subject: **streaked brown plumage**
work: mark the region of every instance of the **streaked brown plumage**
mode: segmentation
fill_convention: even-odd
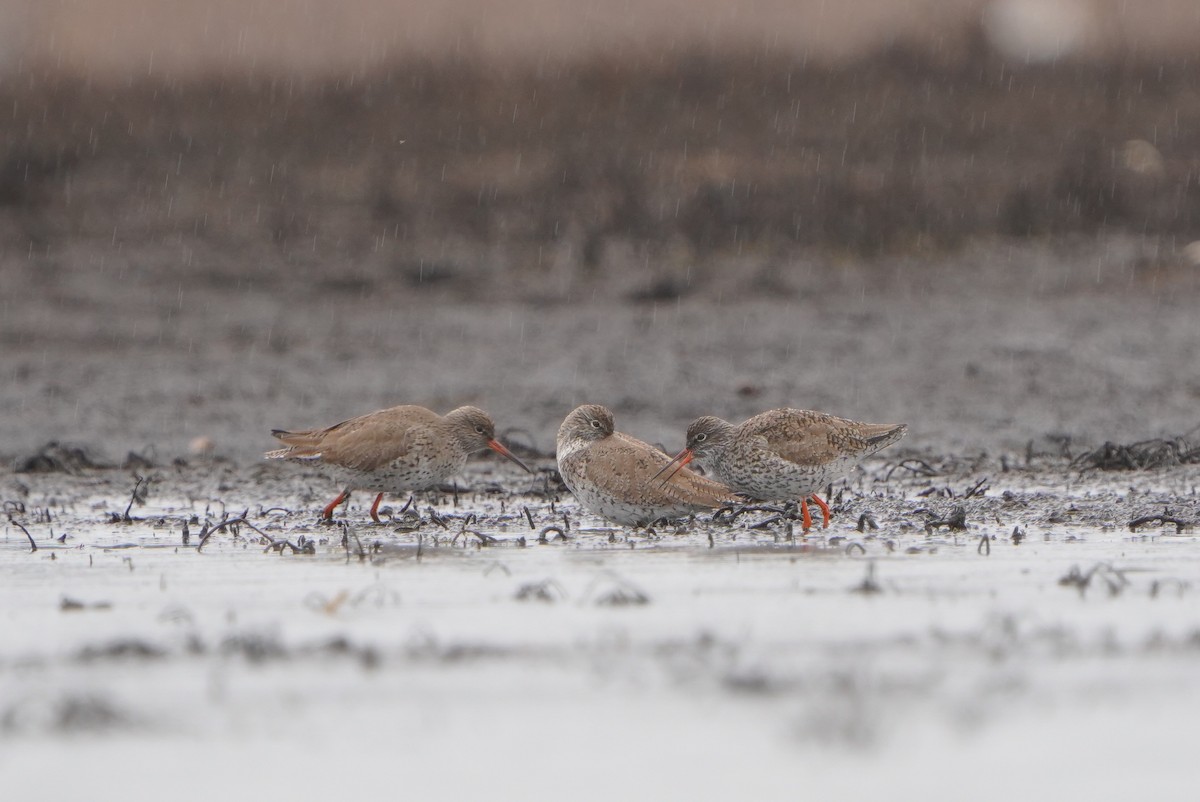
[[[663,518],[679,518],[701,510],[714,508],[738,501],[724,485],[684,469],[676,472],[665,482],[649,482],[651,478],[669,463],[669,456],[636,438],[615,431],[612,412],[600,405],[583,405],[571,412],[562,423],[557,436],[557,462],[563,481],[586,509],[622,525],[646,525]]]
[[[530,472],[528,467],[495,439],[495,425],[487,412],[466,405],[442,416],[420,406],[403,405],[362,415],[326,428],[298,431],[273,430],[272,434],[288,446],[265,454],[267,459],[288,459],[318,464],[343,484],[344,491],[323,510],[323,517],[330,519],[335,508],[350,497],[352,489],[379,491],[370,511],[372,519],[378,522],[378,507],[384,493],[410,493],[435,487],[461,471],[471,453],[490,447]]]
[[[811,498],[822,509],[824,527],[829,524],[829,507],[815,492],[849,472],[858,461],[901,439],[907,431],[907,424],[873,424],[854,421],[814,411],[779,408],[761,413],[736,426],[719,418],[708,416],[697,419],[688,428],[686,446],[670,463],[680,467],[695,459],[710,470],[733,490],[761,500],[800,500],[805,530],[812,526],[806,499]]]

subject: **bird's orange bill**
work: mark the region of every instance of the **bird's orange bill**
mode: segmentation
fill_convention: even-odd
[[[531,469],[497,440],[493,439],[488,442],[488,447],[512,461],[523,469],[529,473],[534,473]]]
[[[660,483],[663,487],[681,470],[693,459],[694,455],[690,449],[685,448],[671,459],[650,481],[654,481],[669,469],[674,468]]]

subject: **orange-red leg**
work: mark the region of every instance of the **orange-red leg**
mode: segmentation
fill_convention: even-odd
[[[806,499],[802,498],[800,502],[802,517],[803,532],[807,532],[811,529],[812,521]]]
[[[374,522],[381,523],[381,521],[378,515],[378,508],[385,493],[380,492],[376,497],[370,511],[370,515]]]
[[[830,509],[827,503],[817,495],[813,494],[811,497],[812,499],[822,511],[823,523],[823,528],[828,528],[830,520]]]
[[[332,519],[334,509],[349,499],[351,494],[350,490],[346,489],[341,492],[331,503],[324,508],[323,513],[323,517],[326,521]]]

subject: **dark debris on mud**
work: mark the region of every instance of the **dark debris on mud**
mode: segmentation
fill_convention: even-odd
[[[1108,471],[1131,471],[1159,469],[1191,464],[1200,464],[1200,445],[1190,442],[1186,435],[1171,439],[1152,439],[1125,445],[1108,442],[1097,448],[1081,454],[1072,461],[1072,467],[1080,469],[1094,469]]]
[[[173,465],[144,474],[98,465],[84,450],[44,450],[38,454],[68,468],[32,477],[24,473],[0,474],[0,493],[10,538],[21,537],[33,552],[40,548],[170,546],[206,553],[217,545],[252,545],[279,556],[339,555],[347,561],[380,563],[491,549],[562,548],[603,548],[802,549],[808,552],[866,556],[870,553],[933,553],[941,544],[977,546],[981,556],[992,552],[978,543],[981,535],[1018,545],[1033,536],[1070,539],[1069,528],[1077,525],[1179,535],[1192,532],[1200,518],[1200,499],[1150,491],[1162,472],[1198,459],[1186,436],[1114,449],[1111,444],[1075,457],[1065,445],[1059,453],[1027,453],[1024,458],[901,453],[892,461],[870,460],[844,481],[824,490],[835,516],[830,528],[805,531],[798,505],[750,503],[719,509],[712,513],[635,529],[616,527],[582,513],[558,478],[552,464],[530,444],[529,460],[542,463],[532,481],[487,461],[472,462],[462,482],[383,508],[383,524],[371,524],[360,510],[349,507],[332,523],[319,520],[319,501],[331,488],[320,474],[277,467],[209,461]],[[1132,466],[1156,466],[1157,474],[1142,467],[1148,483],[1104,478],[1117,453]],[[79,532],[102,533],[101,542]],[[530,589],[531,600],[546,595]],[[110,510],[97,519],[93,509]],[[1091,488],[1084,498],[1075,491]]]
[[[12,736],[21,735],[107,734],[112,732],[141,728],[143,724],[139,717],[118,703],[100,694],[72,690],[50,698],[33,697],[16,699],[10,704],[0,709],[0,734]]]
[[[156,467],[153,448],[148,448],[143,452],[129,451],[124,460],[118,464],[107,463],[85,446],[55,441],[50,441],[36,451],[13,460],[12,465],[16,473],[56,473],[79,474],[88,470],[113,468],[118,467],[128,470],[142,470]]]

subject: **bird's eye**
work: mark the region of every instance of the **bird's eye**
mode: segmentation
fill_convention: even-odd
[[[702,442],[707,439],[707,435],[705,433],[701,433],[695,436],[695,440],[698,442]]]
[[[601,428],[601,424],[599,420],[594,419],[590,421],[593,427],[598,429]]]
[[[483,434],[485,430],[483,426],[482,425],[478,425],[474,427],[477,434]]]

